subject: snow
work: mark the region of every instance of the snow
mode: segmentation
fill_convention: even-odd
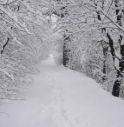
[[[87,77],[81,73],[70,70],[66,68],[61,65],[61,66],[56,65],[53,59],[52,54],[49,59],[43,62],[39,65],[40,71],[39,75],[34,76],[34,85],[30,88],[28,90],[25,95],[27,99],[23,100],[19,100],[13,101],[12,100],[4,101],[0,103],[0,127],[124,127],[124,100],[111,96],[110,94],[100,88],[97,83],[91,79]]]

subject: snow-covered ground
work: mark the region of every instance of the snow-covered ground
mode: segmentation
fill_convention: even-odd
[[[108,93],[104,91],[91,79],[87,77],[82,74],[68,69],[61,66],[57,66],[54,62],[52,58],[51,58],[41,63],[40,68],[40,74],[34,77],[34,85],[27,91],[26,95],[27,99],[25,100],[8,101],[0,103],[0,127],[124,127],[124,100],[113,97]]]

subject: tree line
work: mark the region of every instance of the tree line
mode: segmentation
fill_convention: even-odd
[[[68,67],[72,69],[80,71],[85,73],[89,76],[97,80],[101,85],[105,89],[110,92],[117,97],[124,95],[124,84],[123,86],[124,78],[124,1],[122,0],[66,0],[56,0],[56,5],[53,9],[55,14],[59,16],[60,20],[59,24],[63,31],[63,64]]]
[[[7,96],[14,92],[20,81],[20,84],[25,76],[30,73],[35,72],[37,63],[46,58],[54,50],[58,50],[57,53],[61,52],[63,57],[62,60],[62,64],[67,67],[74,70],[84,73],[95,80],[100,83],[102,88],[108,91],[113,95],[117,97],[124,97],[124,84],[123,86],[124,78],[124,13],[124,0],[35,0],[0,0],[0,85],[1,96]],[[53,26],[52,20],[52,16],[56,16],[57,18],[56,26]],[[57,38],[56,33],[61,34],[62,38]]]

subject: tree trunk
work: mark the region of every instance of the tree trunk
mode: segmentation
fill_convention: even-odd
[[[104,83],[105,79],[106,80],[107,66],[106,62],[107,58],[108,47],[109,46],[105,44],[105,43],[104,41],[102,45],[103,51],[103,73],[104,75],[102,79]]]
[[[104,76],[102,77],[103,83],[106,79],[106,75],[105,77],[106,73],[106,61],[107,57],[108,47],[105,43],[103,39],[101,42],[102,43],[103,55],[103,60],[104,58],[103,63],[103,72]],[[102,21],[102,19],[101,15],[99,11],[96,11],[97,17],[98,20],[101,21]],[[106,32],[106,28],[102,28],[101,30],[101,34],[104,34],[102,33]],[[102,9],[104,9],[104,1],[102,1]],[[96,5],[96,10],[97,8],[97,3],[93,3]]]
[[[117,72],[117,79],[114,84],[112,94],[117,97],[119,97],[121,82],[122,82],[122,78],[124,78],[123,73],[122,75],[124,68],[124,59],[123,61],[124,55],[124,45],[122,43],[123,38],[120,34],[119,37],[118,42],[120,47],[120,51],[121,59],[119,61],[119,70]],[[115,12],[116,12],[116,17],[118,25],[122,27],[122,15],[124,12],[124,10],[119,9],[119,0],[115,0],[115,7],[117,8]]]
[[[120,88],[121,82],[119,78],[121,77],[121,74],[119,68],[117,70],[117,68],[114,64],[114,67],[116,71],[116,79],[113,86],[112,95],[118,97],[120,92]],[[108,32],[107,35],[109,41],[110,51],[113,58],[113,62],[115,65],[115,56],[116,58],[115,51],[113,41],[113,40]]]
[[[64,35],[64,39],[63,52],[63,65],[66,66],[68,65],[69,59],[69,55],[70,51],[68,45],[68,41],[70,41],[70,37],[66,35]]]
[[[63,42],[63,64],[64,66],[68,66],[68,61],[69,63],[70,57],[69,59],[70,50],[68,46],[68,44],[71,40],[71,38],[68,34],[67,36],[67,31],[69,31],[65,28],[64,27],[65,34],[64,32],[63,39],[64,37]],[[66,15],[68,15],[67,7],[68,6],[64,5],[60,8],[60,12],[59,14],[60,18],[63,18],[61,19],[65,18]],[[63,1],[59,0],[57,0],[58,4],[61,3],[61,5]]]

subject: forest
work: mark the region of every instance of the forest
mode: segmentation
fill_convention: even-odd
[[[60,16],[60,23],[64,31],[63,54],[63,64],[68,67],[75,70],[80,71],[84,73],[90,77],[94,79],[99,83],[101,84],[102,88],[112,93],[113,96],[119,97],[119,96],[123,97],[124,90],[123,81],[124,59],[123,61],[124,55],[124,38],[123,40],[124,32],[124,1],[122,0],[72,0],[68,1],[59,1],[58,0],[56,9],[61,11],[55,11],[55,15],[56,14]]]
[[[0,0],[0,85],[0,94],[1,98],[7,98],[14,94],[18,89],[22,83],[26,83],[25,77],[29,74],[35,73],[37,64],[44,59],[48,57],[49,54],[54,54],[56,61],[73,70],[79,71],[96,80],[104,90],[109,91],[113,95],[117,97],[124,97],[124,59],[124,0],[34,0]]]

